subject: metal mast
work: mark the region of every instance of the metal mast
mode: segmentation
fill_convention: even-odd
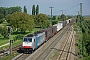
[[[82,3],[80,3],[80,14],[82,17]]]
[[[51,8],[51,18],[50,23],[51,21],[50,25],[52,26],[52,8],[55,8],[53,7],[48,7]]]

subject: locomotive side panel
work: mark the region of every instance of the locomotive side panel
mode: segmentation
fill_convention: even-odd
[[[36,48],[38,48],[41,44],[45,42],[45,32],[41,33],[36,36],[36,42],[37,40],[36,44]]]

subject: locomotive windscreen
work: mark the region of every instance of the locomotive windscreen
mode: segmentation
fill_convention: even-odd
[[[32,42],[32,38],[24,38],[23,42]]]

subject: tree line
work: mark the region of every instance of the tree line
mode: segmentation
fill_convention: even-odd
[[[25,33],[27,31],[31,32],[37,25],[38,27],[45,28],[48,27],[51,24],[49,22],[46,14],[41,14],[41,13],[39,14],[39,5],[36,6],[36,8],[35,8],[35,5],[32,6],[32,15],[31,15],[27,13],[27,9],[25,5],[23,9],[23,12],[22,12],[21,7],[18,7],[19,9],[16,9],[17,7],[13,7],[13,8],[10,7],[10,8],[5,8],[5,7],[2,7],[0,10],[4,10],[4,8],[7,10],[7,9],[10,9],[11,13],[9,13],[9,11],[8,11],[8,14],[5,13],[5,12],[2,11],[2,12],[0,11],[0,14],[4,15],[4,17],[1,18],[1,19],[4,18],[4,21],[8,22],[12,28],[13,31],[22,32]],[[1,32],[0,33],[2,35],[5,37],[8,35],[8,31],[7,30],[9,30],[7,29],[7,26],[5,27],[3,26],[3,27],[0,27],[1,30],[0,30]],[[2,31],[5,32],[2,34]],[[5,34],[6,36],[3,35],[3,34]],[[3,30],[5,28],[5,31]],[[5,14],[3,14],[4,12]],[[3,8],[3,9],[2,9]],[[6,15],[5,15],[6,14]]]
[[[15,6],[17,7],[8,7],[10,8],[4,7],[0,7],[0,23],[2,23],[4,19],[2,18],[5,18],[6,15],[11,14],[15,12],[21,12],[22,10],[23,9],[19,6]]]
[[[8,7],[10,8],[6,7],[0,7],[0,19],[5,17],[6,15],[11,14],[15,12],[22,12],[22,8],[19,6],[15,6],[17,7]],[[34,4],[32,7],[32,15],[36,15],[39,14],[39,5],[36,6],[36,8]],[[27,9],[25,5],[23,9],[24,11],[25,12],[27,13]]]

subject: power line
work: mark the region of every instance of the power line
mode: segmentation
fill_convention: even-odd
[[[62,11],[62,15],[63,13],[63,11],[65,10],[59,10]]]
[[[65,10],[60,10],[57,12],[52,13],[55,14],[61,12],[62,12],[63,15],[64,11],[67,11]]]
[[[81,4],[78,4],[76,5],[64,10],[62,11],[66,11],[75,7]],[[54,12],[53,14],[59,13],[61,10],[57,11],[59,12]]]
[[[71,7],[65,10],[68,10],[73,8],[79,5],[79,4],[76,5]]]

